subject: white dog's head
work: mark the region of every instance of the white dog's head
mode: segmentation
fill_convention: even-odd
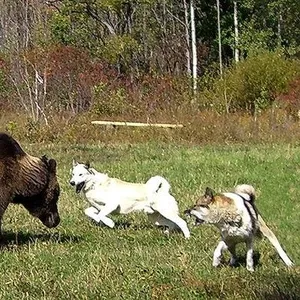
[[[95,169],[90,168],[90,167],[89,163],[83,164],[84,163],[79,163],[73,160],[72,177],[70,181],[70,183],[71,185],[76,187],[76,192],[79,193],[83,188],[86,182],[90,177],[91,175],[95,175],[94,170]]]

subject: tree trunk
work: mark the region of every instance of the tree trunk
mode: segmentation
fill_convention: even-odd
[[[196,39],[195,18],[194,8],[194,4],[193,0],[191,0],[190,3],[190,11],[191,29],[191,34],[192,52],[192,67],[193,85],[193,91],[195,95],[197,88],[197,58]]]
[[[186,67],[187,73],[190,77],[191,73],[191,66],[190,49],[190,38],[189,25],[188,8],[186,0],[183,0],[184,9],[185,19],[185,30],[186,48]]]
[[[237,0],[234,0],[234,41],[235,39],[234,54],[235,62],[237,62],[239,61],[239,57],[238,40],[238,21],[237,12],[238,14],[237,7]]]
[[[221,77],[223,76],[223,72],[222,59],[222,49],[221,34],[220,17],[220,4],[219,0],[217,0],[217,17],[218,37],[219,55],[219,68]]]
[[[281,27],[282,21],[283,20],[282,17],[281,9],[280,8],[278,19],[277,36],[278,34],[278,46],[281,47],[282,41]]]

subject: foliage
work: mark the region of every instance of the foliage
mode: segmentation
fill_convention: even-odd
[[[190,97],[188,93],[188,89],[184,78],[174,78],[170,76],[141,76],[132,82],[127,76],[118,76],[112,82],[99,74],[105,75],[106,69],[101,69],[98,74],[100,80],[94,85],[92,90],[93,104],[92,112],[100,116],[119,117],[119,116],[134,120],[138,118],[142,121],[149,120],[157,115],[161,114],[170,115],[186,104],[190,101]]]
[[[226,110],[227,112],[241,110],[241,109],[252,113],[253,115],[271,106],[279,92],[285,91],[294,76],[300,72],[299,65],[297,61],[285,59],[283,55],[279,52],[264,52],[256,53],[252,55],[247,59],[243,61],[227,70],[222,78],[217,78],[212,90],[206,92],[207,102],[210,103],[219,110]]]
[[[298,121],[300,118],[300,78],[298,77],[292,81],[289,85],[289,87],[287,91],[278,95],[277,100],[278,104],[286,109],[288,115],[290,116],[294,119]]]
[[[112,116],[117,116],[125,113],[126,114],[127,109],[129,109],[127,101],[127,97],[126,92],[123,88],[119,88],[115,90],[111,90],[106,92],[105,98],[101,96],[105,91],[105,86],[104,86],[100,84],[96,86],[95,85],[93,94],[95,99],[99,99],[94,102],[93,113],[94,111],[97,115]]]
[[[219,65],[219,52],[217,34],[217,18],[215,2],[194,1],[196,14],[199,91],[205,91],[192,95],[190,88],[190,78],[186,75],[188,67],[188,41],[185,35],[191,29],[185,19],[186,13],[189,21],[189,10],[185,10],[184,1],[143,0],[139,1],[108,0],[102,1],[79,0],[44,1],[33,1],[28,7],[22,2],[9,1],[2,4],[0,16],[3,26],[3,38],[0,42],[1,50],[5,55],[6,70],[0,66],[0,94],[2,107],[25,111],[34,122],[43,120],[47,124],[53,113],[77,113],[89,111],[105,117],[125,117],[147,119],[165,114],[166,119],[189,107],[190,102],[194,103],[195,115],[198,109],[214,109],[218,112],[249,111],[254,114],[268,107],[273,103],[276,96],[284,91],[295,71],[295,64],[285,60],[283,54],[296,60],[300,45],[298,20],[300,7],[298,0],[254,0],[238,1],[239,40],[238,45],[243,61],[237,66],[231,66],[234,44],[233,15],[233,2],[229,0],[220,0],[222,53],[224,65],[224,77],[220,79],[215,67]],[[272,54],[276,49],[280,49],[280,54]],[[261,55],[261,49],[267,52]]]
[[[30,81],[34,81],[36,71],[40,74],[44,93],[44,100],[40,97],[39,101],[43,101],[39,105],[48,113],[52,111],[59,111],[70,110],[74,112],[85,110],[91,105],[90,84],[91,84],[90,80],[86,80],[86,75],[90,70],[92,65],[89,57],[86,52],[82,49],[75,48],[70,46],[54,45],[46,48],[36,48],[25,53],[26,57],[25,64],[29,71],[25,72],[30,76]]]
[[[98,49],[98,54],[106,61],[113,65],[117,65],[120,61],[124,69],[122,70],[130,70],[130,66],[132,65],[132,60],[135,56],[135,53],[139,50],[139,46],[136,40],[129,35],[113,36],[107,40],[106,46],[102,49]]]
[[[5,58],[0,57],[0,102],[0,106],[3,107],[8,104],[7,101],[7,99],[11,91],[11,88],[9,84],[8,75],[9,71],[8,70],[8,64]]]

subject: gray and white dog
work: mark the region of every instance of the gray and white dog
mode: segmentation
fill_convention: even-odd
[[[237,185],[234,192],[216,194],[209,188],[207,188],[204,195],[198,199],[193,208],[186,210],[186,214],[194,216],[196,225],[203,223],[214,224],[220,230],[221,236],[221,240],[215,250],[213,258],[213,266],[219,266],[223,251],[228,249],[231,255],[230,265],[236,264],[236,253],[235,248],[238,243],[245,242],[247,247],[246,266],[249,271],[254,271],[253,258],[253,248],[254,238],[261,233],[270,241],[277,251],[279,255],[287,266],[292,267],[293,263],[282,248],[278,240],[274,234],[265,223],[258,211],[254,203],[255,197],[255,190],[253,186],[245,184]]]

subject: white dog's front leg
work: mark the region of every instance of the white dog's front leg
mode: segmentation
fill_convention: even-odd
[[[252,239],[247,241],[246,242],[247,249],[246,262],[246,266],[247,270],[253,272],[254,270],[253,253],[253,241]]]
[[[224,241],[220,241],[214,252],[213,259],[213,266],[216,267],[220,265],[221,260],[223,251],[227,249],[227,246],[225,242]]]
[[[92,206],[87,208],[84,211],[85,215],[89,217],[95,221],[96,221],[96,217],[99,212],[99,210]]]
[[[115,224],[114,224],[113,220],[112,220],[106,216],[118,208],[118,204],[111,203],[103,206],[101,210],[95,217],[95,221],[98,222],[102,222],[107,226],[111,228],[113,228]]]
[[[93,208],[94,206],[95,210],[96,208],[98,212],[102,210],[104,206],[105,205],[101,205],[94,201],[90,200],[89,201]]]

